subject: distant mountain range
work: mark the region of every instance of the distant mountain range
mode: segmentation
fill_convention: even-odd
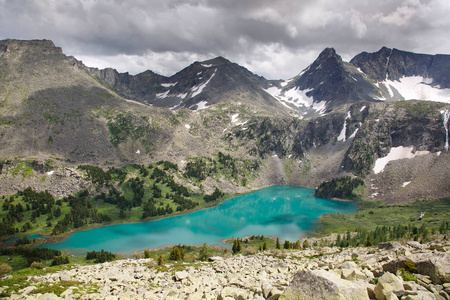
[[[350,62],[344,62],[334,49],[326,48],[311,65],[290,80],[268,80],[222,57],[195,63],[169,77],[158,75],[150,70],[136,75],[120,73],[113,69],[89,68],[73,57],[68,57],[49,40],[2,40],[0,44],[0,193],[7,194],[29,186],[61,195],[80,189],[77,178],[63,175],[47,180],[44,170],[61,170],[87,163],[105,167],[141,164],[165,160],[176,164],[182,173],[188,161],[208,161],[219,153],[244,160],[249,164],[239,171],[245,173],[245,182],[232,177],[205,177],[196,188],[211,191],[217,186],[228,192],[243,192],[275,184],[297,185],[314,188],[324,181],[343,176],[358,176],[366,182],[365,197],[391,202],[405,202],[428,197],[450,196],[450,154],[446,149],[450,103],[450,55],[417,54],[384,47],[377,52],[357,54]],[[18,177],[25,164],[35,171]],[[253,171],[258,175],[246,180]]]
[[[280,113],[280,108],[272,99],[277,100],[293,113],[297,114],[302,118],[315,117],[329,112],[342,104],[360,101],[424,100],[450,102],[450,55],[435,55],[419,54],[383,47],[378,52],[372,53],[364,52],[355,56],[350,62],[344,62],[332,47],[325,49],[314,62],[298,75],[288,80],[268,80],[252,73],[248,70],[221,57],[202,62],[196,62],[171,77],[166,77],[147,71],[134,76],[127,73],[119,73],[113,69],[101,69],[89,68],[90,72],[102,80],[121,96],[151,105],[174,109],[185,108],[196,110],[221,102],[232,101],[245,101]]]

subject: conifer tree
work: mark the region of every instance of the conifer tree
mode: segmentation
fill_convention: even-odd
[[[276,249],[281,249],[279,239],[277,236],[276,245]]]
[[[204,243],[200,250],[199,257],[200,260],[202,261],[206,261],[209,257],[207,245],[207,243]]]
[[[373,246],[373,244],[372,240],[371,235],[368,235],[366,240],[365,245],[367,247]]]

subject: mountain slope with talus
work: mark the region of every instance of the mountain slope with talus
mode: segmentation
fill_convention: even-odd
[[[297,185],[314,188],[324,181],[343,176],[355,176],[365,179],[365,197],[394,203],[450,195],[450,154],[446,150],[450,104],[445,101],[393,101],[397,99],[416,99],[412,97],[386,97],[390,92],[399,94],[404,90],[394,87],[406,78],[429,78],[418,84],[439,93],[446,93],[446,56],[417,55],[396,50],[382,49],[379,53],[356,56],[351,62],[346,62],[331,48],[325,49],[313,63],[296,77],[287,81],[269,81],[221,57],[202,62],[196,62],[168,78],[148,71],[136,75],[119,73],[113,69],[100,70],[87,67],[73,57],[68,57],[50,41],[3,40],[0,46],[0,193],[9,193],[30,184],[38,189],[54,191],[59,186],[42,181],[43,171],[38,170],[30,177],[17,178],[14,171],[20,163],[32,166],[51,161],[56,168],[72,167],[87,163],[105,167],[147,163],[166,160],[177,164],[182,173],[187,160],[202,157],[206,161],[220,153],[258,163],[253,176],[246,184],[231,178],[219,179],[211,175],[197,184],[203,189],[213,189],[216,185],[229,192],[243,192],[275,184]],[[389,56],[388,73],[383,73]],[[429,100],[442,100],[430,96]]]

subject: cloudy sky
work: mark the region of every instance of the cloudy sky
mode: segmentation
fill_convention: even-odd
[[[435,54],[439,53],[450,54],[450,1],[444,0],[215,0],[0,0],[0,39],[50,39],[68,55],[72,55],[81,60],[87,65],[101,68],[112,67],[121,72],[139,73],[148,69],[163,75],[170,76],[193,62],[221,56],[246,67],[251,71],[270,79],[287,79],[296,75],[313,61],[325,47],[333,47],[347,61],[362,51],[374,52],[385,46],[416,52]]]

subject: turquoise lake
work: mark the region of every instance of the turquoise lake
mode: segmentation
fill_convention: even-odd
[[[215,244],[221,244],[221,240],[225,238],[233,238],[251,235],[279,236],[281,241],[287,240],[294,241],[314,232],[319,224],[319,219],[322,214],[335,213],[352,213],[357,211],[358,206],[354,203],[317,198],[313,196],[314,190],[300,187],[288,186],[273,186],[229,199],[214,207],[186,214],[149,222],[113,225],[85,231],[76,232],[67,239],[59,243],[42,245],[52,249],[66,250],[73,254],[84,254],[88,251],[103,249],[115,253],[130,254],[138,250],[174,244],[201,245],[206,242],[210,245]]]

